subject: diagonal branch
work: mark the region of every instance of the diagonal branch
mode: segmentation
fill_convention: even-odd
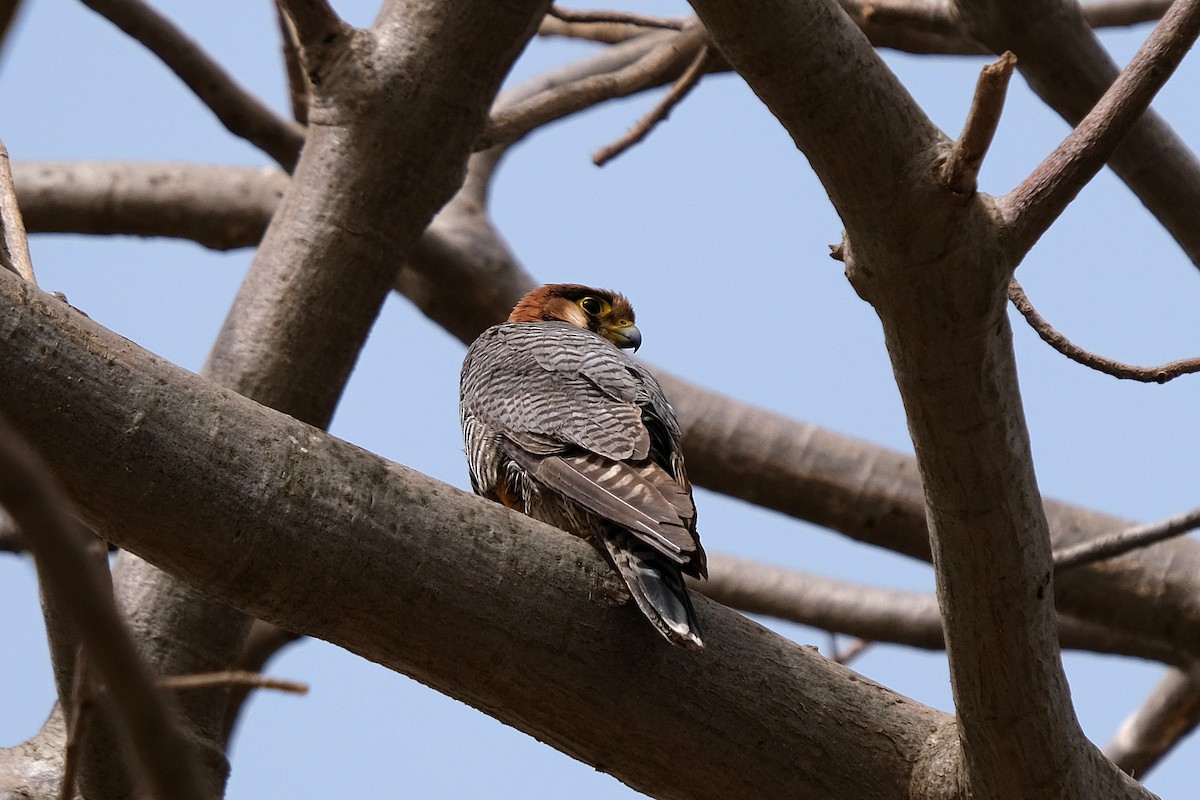
[[[646,633],[632,608],[612,606],[616,596],[610,572],[590,545],[516,513],[398,466],[166,363],[10,275],[0,274],[6,355],[0,362],[0,382],[20,389],[0,394],[0,412],[35,435],[89,521],[119,533],[122,544],[226,603],[292,630],[324,638],[450,694],[652,795],[701,798],[806,796],[815,793],[879,800],[903,796],[929,753],[928,740],[951,718],[879,687],[701,597],[696,602],[710,639],[704,654],[674,652]],[[288,492],[266,492],[249,476],[277,475],[289,474]],[[57,356],[50,368],[31,369],[51,340]],[[957,771],[951,768],[934,785],[956,795]],[[66,417],[53,398],[75,398]],[[765,706],[796,713],[762,713]],[[111,469],[93,469],[100,457]]]
[[[1105,755],[1127,773],[1144,780],[1146,774],[1185,737],[1194,731],[1200,720],[1200,687],[1190,671],[1168,670],[1135,711],[1124,720],[1110,742],[1103,747]]]
[[[476,147],[482,150],[501,144],[512,144],[537,127],[610,99],[626,96],[663,83],[680,73],[704,44],[707,34],[703,27],[694,23],[677,32],[657,32],[629,41],[625,46],[642,47],[648,44],[653,47],[637,60],[610,73],[590,75],[565,85],[556,85],[518,104],[499,110],[494,114]]]
[[[278,4],[295,28],[296,36],[302,50],[308,52],[328,48],[333,41],[350,33],[353,29],[339,17],[327,0],[277,0]]]
[[[1029,249],[1113,154],[1130,129],[1147,108],[1153,96],[1172,74],[1200,32],[1200,0],[1177,0],[1117,79],[1094,107],[1054,151],[1024,180],[999,201],[1007,218],[1007,245],[1017,259]]]
[[[206,800],[207,794],[188,742],[182,737],[165,697],[159,692],[118,613],[106,584],[84,555],[88,544],[78,525],[67,515],[68,502],[35,452],[5,423],[0,421],[0,501],[17,522],[36,561],[42,589],[68,610],[86,649],[88,660],[95,666],[114,701],[118,719],[148,787],[155,795],[183,800]]]
[[[1200,509],[1193,510],[1173,516],[1155,523],[1140,526],[1058,551],[1054,554],[1054,566],[1057,571],[1064,571],[1081,565],[1111,558],[1185,534],[1200,527]]]
[[[934,594],[892,589],[845,581],[722,553],[711,553],[709,580],[692,584],[695,590],[737,610],[770,616],[837,633],[842,633],[872,641],[896,643],[936,651],[945,648],[942,615]],[[1182,667],[1191,666],[1195,660],[1191,655],[1134,634],[1127,634],[1068,615],[1060,615],[1058,627],[1062,647],[1147,658]]]
[[[25,227],[17,199],[8,151],[0,141],[0,267],[8,269],[31,283],[36,283],[29,253]]]
[[[1068,358],[1078,363],[1117,378],[1150,383],[1165,383],[1182,375],[1200,372],[1200,358],[1182,359],[1151,367],[1126,364],[1090,352],[1073,343],[1047,321],[1034,307],[1017,280],[1013,278],[1009,287],[1009,299],[1043,341]]]
[[[126,33],[145,46],[179,77],[216,116],[230,132],[249,141],[267,154],[288,171],[293,168],[304,140],[304,133],[300,127],[279,117],[267,106],[243,88],[214,60],[191,39],[157,11],[139,0],[83,0],[86,5],[109,20]]]
[[[960,135],[951,150],[940,171],[940,178],[950,190],[963,195],[969,195],[975,192],[980,168],[999,124],[1009,81],[1017,60],[1011,52],[1006,51],[997,62],[985,66],[981,71],[966,122]]]
[[[710,58],[710,49],[707,44],[702,44],[691,62],[662,99],[650,112],[640,119],[624,134],[614,142],[596,151],[592,160],[597,166],[601,166],[644,139],[657,124],[665,120],[673,108],[680,103],[698,83]]]
[[[855,539],[926,560],[930,557],[919,473],[911,456],[751,406],[657,369],[683,424],[691,478],[699,485],[835,530]],[[15,167],[21,203],[33,230],[45,230],[66,213],[92,232],[187,236],[225,237],[224,228],[246,231],[237,246],[256,242],[288,179],[277,171],[195,165],[139,164],[56,164],[16,162]],[[457,196],[426,230],[397,278],[398,287],[423,312],[466,343],[506,315],[518,297],[535,283],[503,242],[483,209],[484,177],[473,166],[468,191]],[[1164,544],[1129,558],[1071,571],[1056,578],[1056,600],[1061,611],[1133,635],[1151,637],[1188,652],[1200,638],[1200,546],[1184,540]],[[1046,505],[1056,548],[1069,547],[1135,523],[1047,498]],[[190,199],[178,215],[155,213],[157,192]],[[1147,588],[1162,583],[1164,574],[1172,591],[1163,594]],[[243,224],[233,213],[247,199]]]

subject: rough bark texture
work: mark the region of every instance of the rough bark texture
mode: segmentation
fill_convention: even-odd
[[[1,413],[34,436],[89,521],[122,537],[118,543],[243,612],[331,641],[447,692],[641,789],[662,797],[851,796],[868,799],[904,797],[931,738],[949,719],[872,683],[708,601],[698,601],[710,646],[698,656],[661,643],[621,598],[605,563],[584,542],[367,453],[162,361],[13,277],[4,275],[1,338],[10,357],[0,367],[0,380],[22,390],[3,394]],[[89,403],[77,403],[79,385],[89,386]],[[853,758],[826,759],[828,752],[855,753]],[[678,768],[685,742],[688,768]]]

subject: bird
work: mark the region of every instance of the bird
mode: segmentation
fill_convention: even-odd
[[[696,508],[684,465],[679,423],[657,379],[625,351],[638,349],[642,339],[629,300],[613,291],[566,283],[542,285],[523,295],[505,322],[488,328],[467,348],[460,379],[460,417],[472,488],[478,494],[592,542],[620,576],[639,610],[667,642],[691,649],[705,646],[683,575],[707,578],[706,556],[696,530]]]

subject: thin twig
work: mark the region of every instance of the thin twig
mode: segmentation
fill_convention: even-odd
[[[146,47],[180,78],[232,133],[254,144],[290,172],[294,166],[304,140],[304,132],[299,126],[278,116],[265,104],[242,87],[213,59],[163,15],[139,0],[82,0],[90,7]]]
[[[836,638],[834,641],[835,646],[831,650],[832,654],[831,659],[842,665],[848,665],[867,650],[873,642],[859,638],[855,638],[849,642],[847,646],[843,648],[836,646]]]
[[[999,123],[1010,78],[1017,62],[1016,56],[1010,51],[1005,51],[999,60],[983,67],[978,79],[973,100],[962,131],[942,166],[940,176],[943,183],[952,191],[961,195],[972,195],[976,190],[978,174]]]
[[[562,21],[572,23],[614,23],[636,25],[642,27],[664,29],[683,30],[686,19],[639,14],[635,12],[600,10],[579,10],[569,9],[552,5],[547,14]]]
[[[1023,256],[1108,160],[1130,129],[1141,116],[1158,90],[1170,77],[1200,32],[1200,0],[1176,0],[1139,50],[1098,102],[1073,131],[1016,188],[1000,199],[1000,205],[1008,219],[1008,242],[1016,257]]]
[[[297,694],[306,694],[309,688],[307,684],[289,680],[270,677],[260,673],[241,670],[227,670],[215,672],[184,675],[164,676],[159,679],[160,685],[173,690],[201,689],[228,686],[241,686],[264,689],[268,689]]]
[[[182,800],[203,800],[207,797],[191,747],[179,731],[166,699],[154,682],[119,615],[105,581],[86,557],[87,544],[82,530],[67,513],[70,504],[38,456],[7,423],[0,421],[0,501],[21,529],[36,561],[42,592],[53,593],[69,614],[82,640],[89,661],[114,702],[115,717],[128,742],[146,786],[154,796]]]
[[[601,166],[645,138],[656,125],[665,120],[673,108],[680,103],[697,84],[704,73],[710,54],[710,46],[706,43],[702,43],[692,61],[656,106],[639,120],[624,134],[612,143],[596,151],[593,156],[593,161],[596,166]]]
[[[322,47],[334,39],[344,35],[351,30],[350,26],[341,19],[327,0],[277,0],[294,26],[302,50],[307,51]]]
[[[83,746],[94,701],[90,690],[91,684],[85,651],[81,646],[76,656],[70,703],[70,712],[67,716],[68,724],[68,735],[64,749],[63,766],[59,796],[60,800],[71,800],[75,795],[75,787],[83,756]]]
[[[1156,522],[1139,526],[1105,537],[1090,540],[1054,553],[1054,566],[1057,572],[1085,564],[1104,560],[1178,536],[1185,534],[1200,527],[1200,508]]]
[[[648,29],[642,26],[625,23],[584,23],[568,22],[548,15],[539,22],[538,35],[544,37],[558,36],[610,44],[617,44],[646,34]]]
[[[1011,301],[1043,341],[1068,358],[1078,363],[1117,378],[1149,383],[1164,383],[1182,375],[1200,372],[1200,358],[1182,359],[1151,367],[1126,364],[1090,352],[1073,343],[1051,325],[1033,306],[1016,278],[1010,281],[1008,294]]]
[[[565,85],[554,86],[520,103],[494,113],[476,147],[480,150],[516,141],[535,128],[606,100],[629,95],[664,82],[683,70],[694,53],[706,40],[707,32],[700,24],[694,24],[677,33],[649,35],[661,37],[654,48],[633,63],[612,72],[585,77]]]
[[[36,285],[36,281],[31,262],[25,228],[17,200],[11,169],[9,154],[4,144],[0,141],[0,266],[9,269],[25,280]]]
[[[284,647],[303,637],[260,619],[254,621],[246,637],[242,652],[234,667],[240,671],[255,674],[261,674],[269,660]],[[223,729],[223,740],[228,742],[252,688],[247,686],[233,686],[228,695],[225,711],[225,719]]]
[[[288,82],[289,96],[293,117],[300,125],[308,125],[309,90],[307,81],[302,67],[296,30],[284,10],[282,0],[276,0],[275,4],[277,21],[277,26],[280,32],[282,53]]]

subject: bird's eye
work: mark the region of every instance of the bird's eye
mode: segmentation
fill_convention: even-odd
[[[597,298],[591,296],[587,296],[578,301],[579,306],[587,313],[594,316],[601,314],[604,308],[603,302]]]

